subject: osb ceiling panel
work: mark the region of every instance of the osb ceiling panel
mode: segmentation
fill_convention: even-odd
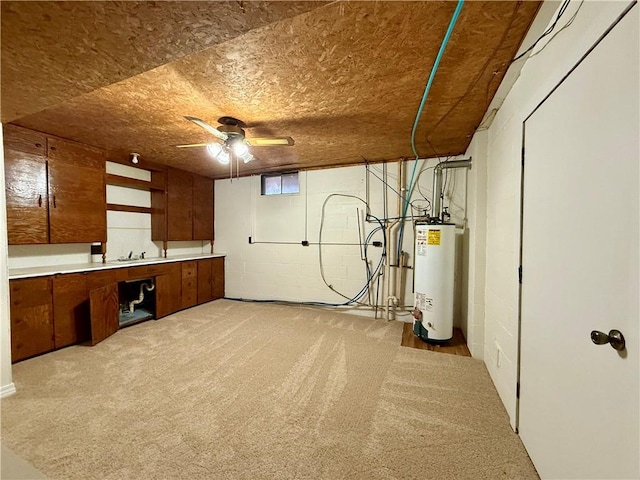
[[[221,2],[187,1],[183,2],[27,1],[1,1],[2,122],[6,122],[60,103],[76,96],[119,81],[211,46],[234,38],[253,29],[321,6],[323,2]]]
[[[228,168],[210,159],[203,149],[176,149],[177,144],[207,142],[212,136],[184,119],[184,115],[198,116],[215,126],[217,118],[224,115],[237,117],[248,123],[247,136],[290,135],[295,139],[295,147],[251,147],[258,160],[240,167],[241,174],[297,168],[315,168],[413,156],[410,143],[411,128],[431,68],[453,12],[456,2],[341,2],[328,5],[257,28],[235,38],[23,118],[14,123],[108,149],[112,157],[126,158],[131,151],[139,152],[144,158],[217,178],[228,176]],[[431,89],[416,135],[417,151],[423,156],[463,154],[538,8],[539,2],[465,2]]]

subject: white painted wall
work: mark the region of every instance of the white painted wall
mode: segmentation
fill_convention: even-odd
[[[11,343],[10,328],[9,305],[8,259],[6,204],[5,194],[4,157],[2,126],[0,124],[0,193],[0,235],[0,397],[6,396],[15,392],[15,387],[12,381],[11,358]]]
[[[626,7],[630,2],[607,2],[585,1],[572,25],[562,31],[541,51],[539,46],[534,52],[539,52],[528,60],[522,69],[520,76],[507,96],[488,131],[487,146],[487,192],[486,205],[487,213],[485,317],[485,362],[499,394],[507,409],[513,426],[515,425],[518,325],[518,282],[520,214],[519,216],[522,133],[522,122],[536,106],[571,68]],[[562,27],[578,6],[580,2],[572,2],[567,13],[559,23]],[[585,131],[583,135],[598,135],[598,132]]]
[[[300,172],[300,195],[260,196],[260,176],[216,181],[215,194],[216,250],[227,253],[226,274],[226,295],[231,297],[341,303],[346,300],[330,290],[321,280],[318,245],[302,247],[301,240],[318,243],[322,206],[329,195],[339,193],[366,198],[366,166],[355,166]],[[336,289],[350,297],[358,293],[366,282],[366,273],[358,244],[358,209],[363,210],[365,204],[353,198],[333,197],[326,203],[322,239],[323,243],[348,243],[357,245],[323,245],[322,258],[327,281]],[[451,206],[452,219],[462,227],[465,222],[466,174],[464,170],[450,170],[444,205]],[[383,182],[374,176],[383,177],[383,164],[370,165],[369,204],[372,214],[380,218],[384,217]],[[396,215],[397,196],[390,188],[397,189],[397,162],[387,164],[388,177],[387,200],[390,217]],[[434,159],[427,162],[419,161],[418,172],[424,165],[427,169],[420,175],[420,191],[431,200]],[[403,250],[410,252],[409,265],[413,265],[413,233],[412,222],[407,222],[403,242]],[[407,287],[404,302],[409,307],[413,304],[412,283],[412,269],[406,272]],[[457,323],[461,323],[462,262],[456,282],[458,282]],[[377,265],[382,252],[381,248],[369,247],[371,264]],[[417,205],[427,205],[416,189],[412,197]],[[408,161],[406,176],[410,177],[415,162]],[[356,313],[372,315],[371,309],[359,308]],[[364,234],[369,233],[378,224],[368,223]],[[379,305],[384,303],[381,279]],[[410,321],[411,317],[406,313],[397,319]],[[274,242],[248,244],[249,236],[255,242]],[[379,232],[373,240],[381,240],[382,236]]]
[[[475,358],[484,359],[485,289],[487,192],[487,143],[488,135],[487,130],[475,133],[466,155],[473,158],[473,167],[468,173],[468,223],[465,231],[463,251],[465,256],[462,275],[464,284],[461,317],[461,326],[471,354]]]

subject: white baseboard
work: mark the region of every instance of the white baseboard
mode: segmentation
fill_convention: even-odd
[[[8,397],[16,392],[15,384],[13,383],[9,383],[11,384],[1,386],[0,389],[0,398]]]

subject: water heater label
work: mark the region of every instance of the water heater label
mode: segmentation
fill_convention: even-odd
[[[440,244],[440,237],[441,231],[439,230],[431,230],[431,228],[428,232],[428,245],[434,245],[439,246]]]
[[[424,312],[432,312],[434,305],[433,299],[426,296],[425,294],[416,292],[416,308]]]
[[[416,247],[417,245],[417,255],[422,256],[426,255],[427,239],[427,232],[424,230],[417,230]]]

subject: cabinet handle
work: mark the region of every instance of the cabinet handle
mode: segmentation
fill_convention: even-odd
[[[53,198],[53,205],[55,209],[56,207],[56,197],[54,193]]]
[[[38,198],[38,206],[41,207],[42,207],[42,195],[40,194]]]

